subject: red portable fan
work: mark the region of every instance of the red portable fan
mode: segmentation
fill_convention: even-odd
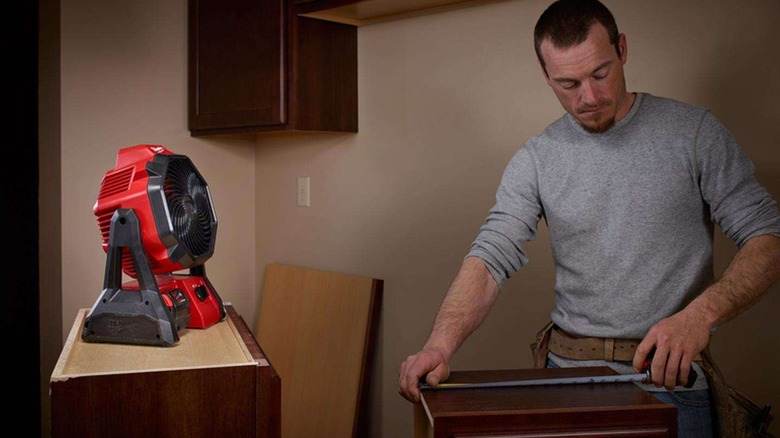
[[[94,209],[102,236],[102,246],[107,255],[103,291],[88,314],[81,334],[84,341],[169,346],[179,341],[179,331],[185,328],[206,328],[225,318],[225,310],[221,299],[206,276],[204,263],[214,254],[217,221],[208,185],[187,156],[175,154],[163,146],[143,144],[121,149],[117,156],[115,167],[105,174]],[[122,272],[134,279],[122,285]],[[188,274],[176,273],[188,269]]]

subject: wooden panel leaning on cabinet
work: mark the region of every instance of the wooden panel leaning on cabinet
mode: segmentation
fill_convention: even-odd
[[[51,377],[52,437],[112,437],[117,438],[147,436],[175,438],[211,438],[217,436],[280,437],[281,381],[243,320],[229,304],[226,319],[204,330],[190,329],[183,331],[180,341],[172,347],[88,343],[81,340],[80,336],[87,310],[82,308],[78,315]]]
[[[285,438],[305,438],[316,437],[343,438],[368,436],[368,394],[379,315],[383,281],[378,279],[283,265],[274,264],[267,266],[256,336],[272,360],[282,379],[282,427]]]

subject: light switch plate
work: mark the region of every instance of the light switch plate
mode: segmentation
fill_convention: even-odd
[[[307,177],[297,177],[297,205],[303,207],[310,207],[310,177],[306,176]]]

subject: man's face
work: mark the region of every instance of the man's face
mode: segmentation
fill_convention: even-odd
[[[610,43],[606,29],[600,23],[594,23],[586,40],[580,44],[565,49],[557,48],[547,39],[542,42],[541,51],[545,64],[545,74],[547,82],[553,90],[564,109],[574,117],[580,125],[590,132],[599,133],[607,131],[614,123],[626,115],[633,100],[629,98],[626,89],[623,66],[628,58],[624,34],[619,35],[620,56],[618,56],[614,45]]]

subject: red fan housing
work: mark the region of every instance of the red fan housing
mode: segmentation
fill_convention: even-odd
[[[102,237],[102,246],[107,255],[105,289],[88,316],[82,337],[89,341],[171,345],[178,340],[178,330],[182,328],[206,328],[224,318],[225,310],[221,300],[206,276],[204,264],[214,253],[217,221],[208,185],[187,156],[175,154],[164,146],[143,144],[122,149],[118,152],[115,167],[105,173],[94,209]],[[141,291],[155,291],[163,308],[154,310],[151,316],[145,307],[138,308],[138,301],[149,301],[137,295]],[[163,336],[146,326],[149,317],[162,327],[162,332],[172,332]],[[120,270],[135,280],[116,285]],[[117,335],[115,326],[123,326],[123,335]],[[190,274],[176,273],[188,269]],[[160,336],[167,339],[161,342],[156,339]]]

